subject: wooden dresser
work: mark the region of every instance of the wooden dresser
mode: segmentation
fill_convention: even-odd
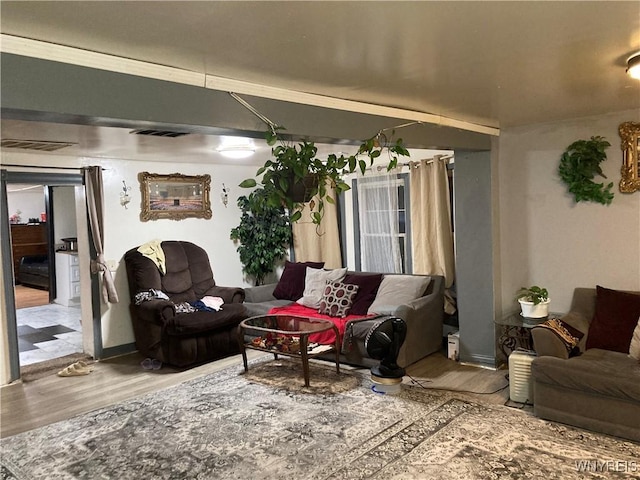
[[[11,238],[14,272],[14,280],[17,284],[17,276],[19,264],[22,257],[28,255],[48,255],[47,228],[46,222],[38,224],[11,224]]]

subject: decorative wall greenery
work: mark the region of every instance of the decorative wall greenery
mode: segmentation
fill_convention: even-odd
[[[264,283],[265,276],[273,271],[276,263],[284,259],[288,252],[288,247],[292,240],[292,233],[289,219],[282,206],[272,206],[266,199],[267,193],[263,188],[254,190],[249,196],[239,196],[237,203],[242,212],[240,224],[231,230],[230,238],[240,244],[237,249],[244,271],[247,276],[255,279],[255,284],[260,285]]]
[[[599,164],[607,158],[605,150],[611,144],[600,136],[593,136],[588,140],[579,140],[568,146],[561,158],[558,171],[561,179],[569,188],[569,192],[574,195],[575,202],[590,201],[606,205],[610,204],[614,196],[612,191],[613,181],[607,185],[593,181],[596,175],[606,178]]]

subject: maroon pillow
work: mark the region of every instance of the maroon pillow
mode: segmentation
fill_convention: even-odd
[[[295,301],[303,296],[305,285],[306,269],[307,267],[320,269],[324,267],[324,262],[297,262],[297,263],[286,261],[284,269],[280,279],[273,292],[273,296],[278,299]]]
[[[359,287],[358,291],[354,299],[350,310],[350,314],[355,315],[367,315],[369,308],[375,299],[377,292],[382,280],[383,276],[382,274],[347,274],[343,280],[343,283],[358,285]]]
[[[588,331],[586,349],[597,348],[620,352],[628,353],[631,340],[640,315],[640,295],[631,293],[613,290],[598,286],[596,286],[596,301],[595,314]]]

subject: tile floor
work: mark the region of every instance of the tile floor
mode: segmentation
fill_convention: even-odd
[[[83,351],[81,327],[81,314],[80,307],[66,307],[55,303],[43,306],[24,308],[16,310],[20,361],[21,366],[40,362]]]

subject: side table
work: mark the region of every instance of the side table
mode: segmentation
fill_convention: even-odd
[[[558,313],[549,313],[548,317],[538,318],[524,318],[519,311],[510,313],[498,319],[494,322],[499,330],[498,345],[505,359],[509,358],[509,354],[519,348],[526,350],[534,350],[532,341],[531,328],[544,322],[550,318],[559,318],[564,314]]]

